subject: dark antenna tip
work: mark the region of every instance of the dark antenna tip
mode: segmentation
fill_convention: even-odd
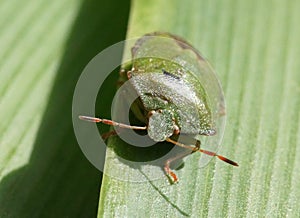
[[[235,162],[225,157],[218,155],[217,156],[218,158],[223,161],[234,166],[238,166],[237,167],[239,166],[238,163]]]

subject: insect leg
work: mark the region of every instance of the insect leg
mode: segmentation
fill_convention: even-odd
[[[111,120],[103,119],[87,116],[79,116],[79,119],[91,122],[100,123],[102,123],[113,126],[117,126],[121,128],[124,128],[136,130],[146,130],[147,128],[147,126],[133,126],[121,123],[116,122]]]
[[[198,139],[195,146],[195,147],[188,146],[177,142],[172,140],[173,139],[167,138],[166,141],[171,142],[171,143],[179,146],[188,150],[192,150],[192,151],[187,153],[185,152],[167,160],[164,167],[165,172],[170,179],[172,183],[174,183],[178,182],[178,178],[174,172],[170,169],[170,164],[175,161],[183,158],[186,156],[190,155],[190,154],[195,152],[199,150],[201,142]]]
[[[190,152],[188,153],[180,154],[172,158],[168,159],[165,163],[164,170],[166,174],[169,178],[172,184],[176,183],[178,182],[178,178],[176,174],[170,169],[170,164],[175,161],[183,158],[186,156],[190,155],[191,154]]]
[[[193,151],[191,152],[193,153],[199,150],[200,150],[201,141],[197,140],[196,143],[196,144]]]
[[[101,136],[104,141],[106,140],[111,136],[117,135],[117,132],[114,130],[107,132],[102,134]]]

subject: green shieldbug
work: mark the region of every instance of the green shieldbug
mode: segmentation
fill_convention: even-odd
[[[137,93],[139,97],[137,102],[132,107],[132,113],[146,126],[134,126],[114,121],[86,116],[79,116],[80,119],[93,122],[101,122],[105,124],[136,130],[146,130],[150,138],[156,142],[166,141],[175,145],[191,150],[193,152],[198,151],[210,156],[215,156],[231,165],[238,166],[237,163],[217,154],[214,148],[210,151],[202,149],[200,146],[201,142],[197,136],[203,136],[214,137],[218,132],[216,119],[225,114],[224,98],[222,93],[212,94],[210,92],[221,92],[219,84],[215,77],[214,73],[208,62],[201,56],[199,52],[184,40],[168,33],[156,33],[146,35],[139,39],[131,49],[132,55],[132,61],[129,67],[123,70],[123,81],[129,80],[133,88]],[[170,163],[182,158],[188,154],[184,153],[171,158],[166,161],[164,167],[165,172],[173,182],[179,181],[176,175],[170,168]],[[179,135],[184,135],[196,139],[195,146],[190,146],[177,140]]]

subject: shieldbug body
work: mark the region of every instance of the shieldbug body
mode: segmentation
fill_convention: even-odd
[[[80,116],[81,119],[93,122],[101,122],[110,125],[137,130],[146,130],[148,135],[153,141],[158,142],[166,141],[191,151],[190,153],[198,151],[210,156],[215,156],[231,165],[238,166],[236,162],[230,160],[216,153],[215,148],[209,151],[201,148],[201,142],[197,136],[201,136],[214,137],[218,132],[216,119],[217,119],[225,114],[224,98],[218,82],[211,67],[205,59],[201,56],[199,52],[184,40],[168,33],[156,33],[146,35],[138,40],[132,48],[132,62],[123,71],[123,81],[129,80],[133,88],[137,93],[139,97],[137,102],[132,106],[132,113],[146,126],[135,126],[114,121],[86,116]],[[179,181],[176,175],[170,168],[170,164],[175,161],[182,158],[188,154],[185,152],[169,159],[165,161],[164,170],[173,183]],[[196,143],[192,146],[185,144],[177,139],[182,135],[195,139]]]

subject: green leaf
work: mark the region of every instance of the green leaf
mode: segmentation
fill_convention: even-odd
[[[98,53],[109,45],[124,39],[128,17],[129,1],[123,1],[117,6],[115,1],[82,1],[71,0],[61,1],[57,0],[48,2],[35,0],[23,1],[0,1],[0,54],[1,58],[0,63],[0,172],[0,217],[95,217],[97,213],[99,190],[102,175],[89,163],[80,150],[74,135],[71,117],[73,92],[78,78],[86,64]],[[114,90],[107,94],[111,99]]]
[[[179,184],[169,185],[166,177],[153,181],[148,177],[145,182],[132,182],[124,181],[108,175],[132,176],[136,174],[136,170],[119,161],[116,154],[112,150],[108,150],[106,161],[106,169],[108,174],[103,177],[98,213],[98,217],[247,217],[300,217],[300,172],[298,167],[300,159],[300,116],[300,29],[298,23],[300,19],[300,1],[247,0],[243,1],[225,0],[200,1],[192,0],[183,1],[132,0],[128,38],[155,31],[166,31],[184,37],[209,59],[216,70],[224,89],[227,103],[227,125],[220,153],[238,162],[240,166],[236,169],[217,160],[212,162],[205,168],[197,169],[198,155],[194,154],[186,158],[184,167],[177,171],[180,180]],[[122,147],[122,141],[113,139],[108,142],[111,147],[119,147],[120,152],[127,152]],[[144,178],[142,171],[139,177]]]

